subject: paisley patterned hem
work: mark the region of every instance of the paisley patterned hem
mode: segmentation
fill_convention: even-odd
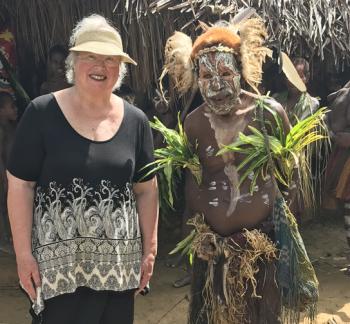
[[[74,292],[78,287],[83,286],[96,290],[107,290],[120,291],[137,288],[140,280],[140,271],[142,251],[142,245],[141,238],[133,239],[108,240],[104,239],[88,238],[79,237],[72,240],[62,241],[37,248],[33,253],[38,262],[41,276],[42,284],[38,293],[38,297],[33,305],[33,309],[36,314],[42,312],[45,306],[44,301],[50,298],[63,294]]]

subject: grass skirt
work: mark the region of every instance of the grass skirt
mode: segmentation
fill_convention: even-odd
[[[258,230],[244,230],[229,237],[222,237],[216,233],[212,232],[204,222],[202,217],[197,216],[192,221],[197,233],[192,246],[194,254],[190,305],[189,324],[224,324],[245,323],[274,324],[280,323],[281,299],[275,279],[276,265],[276,248],[267,235]]]

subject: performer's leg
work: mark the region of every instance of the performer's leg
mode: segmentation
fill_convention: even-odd
[[[259,271],[256,277],[257,283],[257,294],[262,298],[250,298],[247,296],[248,300],[247,303],[248,307],[247,312],[249,315],[249,324],[281,324],[282,322],[280,316],[281,310],[280,297],[280,293],[277,284],[275,280],[276,273],[276,269],[275,262],[269,262],[267,263],[261,262]]]
[[[189,319],[188,324],[214,324],[209,322],[207,310],[205,306],[205,296],[203,295],[203,291],[207,277],[207,262],[200,259],[195,256],[193,261],[192,270],[192,276],[190,296],[189,315]]]

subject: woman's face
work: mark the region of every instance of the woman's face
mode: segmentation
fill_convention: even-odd
[[[89,52],[78,52],[74,65],[74,70],[75,84],[90,93],[94,93],[101,94],[101,92],[112,92],[117,82],[119,76],[120,60],[120,56],[114,56],[102,55]]]
[[[219,115],[224,115],[232,112],[235,106],[239,101],[239,97],[241,89],[240,82],[241,75],[234,54],[223,52],[214,52],[201,55],[198,60],[199,75],[198,78],[198,84],[203,98],[212,112]]]

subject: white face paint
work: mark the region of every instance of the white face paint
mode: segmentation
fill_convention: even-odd
[[[219,115],[225,115],[231,112],[236,104],[240,102],[239,96],[241,91],[240,82],[241,75],[234,54],[226,52],[211,52],[199,56],[198,61],[199,74],[198,79],[198,85],[204,100],[212,112]]]

